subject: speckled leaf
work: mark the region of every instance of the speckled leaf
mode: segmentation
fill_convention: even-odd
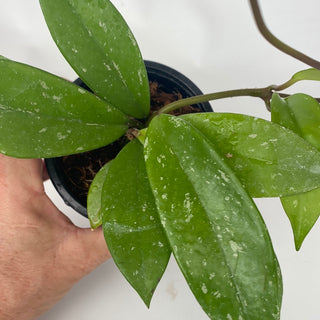
[[[125,147],[113,161],[110,167],[106,181],[103,188],[102,199],[102,216],[104,233],[108,247],[117,266],[129,282],[135,289],[148,307],[154,291],[167,265],[170,255],[170,248],[160,223],[154,199],[147,176],[143,153],[143,145],[137,140],[133,140]]]
[[[241,114],[206,113],[182,116],[200,131],[214,144],[224,158],[226,163],[231,167],[252,197],[273,197],[286,196],[312,190],[320,186],[320,153],[306,141],[290,131],[272,122]]]
[[[149,90],[147,74],[141,54],[133,35],[125,21],[109,0],[40,0],[41,7],[52,36],[61,52],[83,81],[101,98],[112,104],[127,114],[137,118],[143,118],[149,114]]]
[[[300,249],[303,242],[306,237],[318,219],[320,214],[320,206],[319,202],[320,196],[320,188],[304,193],[297,195],[285,197],[281,198],[281,202],[284,209],[290,221],[294,235],[294,238],[296,250]]]
[[[272,120],[273,121],[295,132],[314,146],[319,150],[320,148],[320,104],[313,98],[304,94],[295,94],[286,99],[280,98],[278,94],[274,94],[271,102]],[[320,196],[320,189],[318,188],[309,192],[293,196],[281,198],[282,205],[291,223],[294,235],[296,249],[299,250],[305,238],[317,220],[320,214],[320,206],[319,202]]]
[[[99,171],[94,178],[90,186],[87,199],[87,210],[88,216],[90,223],[92,229],[96,229],[98,227],[102,224],[102,215],[101,210],[102,200],[101,198],[103,185],[107,177],[108,172],[112,161],[107,162]]]
[[[280,98],[278,94],[274,94],[271,101],[272,121],[295,132],[319,150],[320,150],[320,132],[319,128],[320,124],[320,106],[317,100],[306,94],[296,94],[284,99]]]
[[[225,319],[264,320],[279,319],[282,290],[281,277],[277,260],[265,225],[253,201],[247,194],[234,174],[210,142],[196,129],[183,119],[167,115],[162,115],[153,119],[149,127],[145,144],[145,156],[148,175],[155,196],[160,218],[165,230],[174,255],[191,289],[202,307],[212,320]]]
[[[35,68],[0,57],[0,74],[5,75],[0,77],[0,152],[12,156],[24,158],[42,158],[60,156],[89,150],[109,144],[124,134],[127,129],[128,118],[120,111],[106,103],[94,95],[65,80]]]

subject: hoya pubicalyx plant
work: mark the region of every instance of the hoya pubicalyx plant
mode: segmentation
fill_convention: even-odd
[[[93,94],[63,79],[35,68],[0,57],[0,151],[7,155],[22,158],[43,158],[74,154],[108,145],[134,129],[136,138],[127,143],[117,157],[100,169],[90,187],[87,208],[92,228],[102,226],[108,247],[119,269],[148,306],[172,253],[175,258],[192,292],[210,319],[263,320],[280,319],[282,292],[281,273],[266,226],[253,200],[260,197],[280,197],[293,226],[298,248],[319,215],[317,198],[320,186],[320,167],[319,136],[320,112],[318,102],[309,96],[297,95],[283,99],[275,93],[300,80],[320,80],[319,70],[311,69],[297,74],[285,84],[258,89],[236,90],[196,97],[176,102],[149,116],[150,111],[148,78],[138,46],[128,26],[114,6],[107,0],[39,0],[53,38],[64,56],[80,77],[92,90]],[[240,114],[202,113],[175,117],[166,113],[180,106],[237,95],[249,95],[263,98],[272,109],[272,122]],[[312,211],[311,217],[305,213],[305,209]]]

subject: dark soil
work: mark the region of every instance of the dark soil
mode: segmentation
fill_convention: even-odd
[[[87,196],[90,185],[96,174],[104,164],[113,159],[114,159],[121,150],[129,141],[128,137],[125,136],[105,147],[91,151],[79,154],[61,157],[61,165],[63,170],[67,177],[69,192],[73,194],[78,201],[86,207]],[[178,92],[169,93],[163,87],[156,82],[150,82],[151,113],[156,112],[164,106],[172,102],[182,99],[182,95]],[[177,115],[200,112],[199,108],[191,106],[186,106],[170,113],[174,115]]]
[[[166,92],[164,88],[156,82],[151,82],[149,83],[150,91],[150,101],[151,109],[150,113],[156,112],[166,105],[183,98],[181,94],[182,93],[176,92],[170,93]],[[193,106],[185,106],[187,107],[179,108],[169,113],[176,116],[191,113],[196,113],[202,111],[198,108]]]

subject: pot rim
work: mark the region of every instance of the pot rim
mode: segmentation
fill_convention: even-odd
[[[186,97],[203,94],[201,90],[188,78],[178,71],[158,62],[145,60],[145,65],[147,70],[149,81],[156,81],[166,86],[172,87],[181,93],[183,97]],[[67,180],[61,169],[59,171],[59,163],[61,160],[61,156],[56,158],[49,158],[45,159],[45,163],[51,181],[57,191],[64,201],[66,205],[72,208],[83,216],[88,218],[87,210],[85,206],[76,199],[69,191],[66,185]],[[200,108],[204,112],[213,112],[212,108],[209,102],[205,102],[194,105]],[[79,85],[88,90],[91,91],[79,78],[74,81],[75,84]]]

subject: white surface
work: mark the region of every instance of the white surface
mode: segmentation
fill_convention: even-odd
[[[248,87],[256,87],[285,82],[294,72],[307,67],[277,51],[262,38],[255,27],[247,1],[231,0],[220,1],[216,0],[161,0],[114,0],[113,2],[126,18],[140,45],[144,58],[164,63],[181,71],[190,78],[205,92]],[[130,288],[114,266],[113,262],[109,261],[77,284],[64,299],[40,319],[45,320],[71,320],[98,319],[121,320],[126,319],[171,320],[201,320],[207,318],[195,301],[185,283],[175,263],[171,261],[151,304],[151,309],[147,310],[134,291]],[[289,223],[277,200],[271,198],[257,201],[269,229],[282,270],[284,281],[284,292],[282,314],[281,320],[318,320],[320,316],[320,305],[318,301],[320,294],[320,253],[317,249],[320,245],[320,232],[318,223],[306,240],[300,253],[295,252]],[[42,17],[38,1],[34,0],[0,0],[0,54],[12,59],[25,62],[72,80],[76,76],[59,53],[50,37]],[[319,19],[320,4],[319,0],[263,0],[261,2],[268,25],[281,39],[320,60]],[[269,119],[269,115],[261,102],[252,98],[243,98],[214,102],[214,111],[228,111],[246,113]],[[60,208],[64,212],[79,226],[88,226],[88,222],[70,209],[65,207],[49,183],[46,189]],[[320,84],[296,85],[294,89],[320,96]]]

